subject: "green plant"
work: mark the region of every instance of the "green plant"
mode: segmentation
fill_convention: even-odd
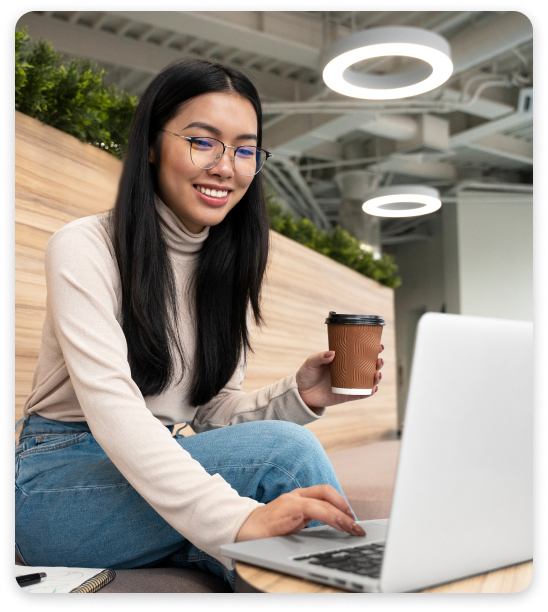
[[[132,119],[137,103],[137,98],[120,91],[113,85],[107,87],[104,83],[105,72],[95,64],[86,60],[74,59],[62,64],[62,55],[56,52],[48,41],[32,41],[25,28],[15,32],[15,108],[21,112],[74,136],[84,142],[90,143],[121,158],[124,152]]]
[[[288,212],[284,212],[281,205],[277,202],[275,193],[267,184],[266,188],[267,202],[271,229],[331,258],[384,285],[392,288],[396,288],[401,285],[401,278],[397,275],[398,268],[390,254],[383,254],[380,259],[374,259],[371,253],[363,249],[360,243],[346,231],[337,225],[330,234],[325,230],[319,231],[311,220],[306,218],[296,219]]]

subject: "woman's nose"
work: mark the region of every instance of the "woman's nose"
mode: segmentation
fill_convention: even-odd
[[[216,166],[208,170],[208,172],[214,175],[218,175],[224,178],[230,178],[234,173],[234,165],[233,154],[227,150],[226,150],[220,159]]]

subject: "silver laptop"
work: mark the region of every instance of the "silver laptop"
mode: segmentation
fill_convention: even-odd
[[[305,529],[294,535],[255,540],[221,546],[222,553],[234,559],[358,592],[403,592],[419,590],[530,560],[533,553],[533,323],[446,314],[428,313],[421,318],[418,326],[402,441],[390,519],[358,522],[367,533],[364,538],[348,536],[328,526]]]

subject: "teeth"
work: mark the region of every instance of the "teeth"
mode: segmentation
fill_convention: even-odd
[[[218,190],[206,188],[199,186],[197,186],[198,190],[202,192],[204,194],[212,197],[223,198],[227,196],[228,192],[227,190]]]

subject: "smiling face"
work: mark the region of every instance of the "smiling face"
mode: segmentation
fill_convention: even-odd
[[[194,165],[190,156],[190,142],[166,132],[162,133],[160,168],[156,167],[158,183],[158,196],[177,216],[191,233],[200,233],[205,226],[214,226],[220,223],[245,194],[254,177],[242,176],[235,172],[233,162],[234,149],[227,149],[219,162],[213,169],[201,169]],[[251,102],[236,93],[216,92],[198,96],[187,102],[178,114],[163,126],[164,130],[189,137],[204,136],[215,138],[230,146],[257,145],[257,117]],[[151,146],[149,161],[155,163],[153,150]],[[214,189],[220,197],[210,194]]]

